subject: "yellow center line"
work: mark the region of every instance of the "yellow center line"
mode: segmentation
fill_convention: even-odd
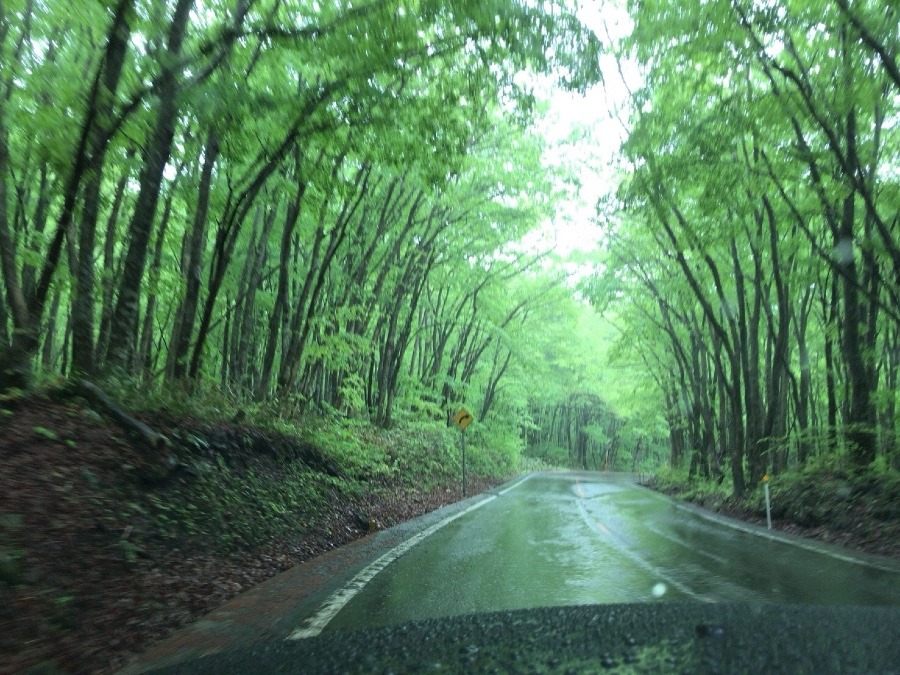
[[[607,528],[600,522],[595,520],[594,522],[597,529],[608,536],[612,536],[612,535],[611,531]]]
[[[611,531],[599,521],[592,518],[592,520],[596,528],[601,532],[611,537],[612,535]],[[580,499],[584,499],[585,495],[580,481],[577,477],[576,480],[576,491]]]

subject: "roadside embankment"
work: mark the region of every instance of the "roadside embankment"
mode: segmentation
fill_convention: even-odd
[[[872,470],[859,474],[836,468],[818,467],[772,476],[769,482],[773,529],[811,538],[871,554],[900,559],[900,476],[897,472]],[[647,482],[648,487],[678,499],[693,503],[713,511],[759,525],[766,526],[766,508],[763,488],[759,484],[739,498],[734,496],[730,484],[695,478],[689,479],[686,471],[661,470]]]
[[[458,435],[434,422],[407,423],[389,431],[360,422],[336,418],[308,418],[302,427],[273,422],[264,427],[230,415],[216,422],[199,413],[148,412],[128,413],[167,440],[162,444],[146,444],[78,399],[61,401],[35,395],[0,410],[0,672],[24,672],[36,667],[47,673],[112,672],[143,649],[251,587],[294,565],[374,531],[413,518],[460,499]],[[476,447],[470,456],[469,495],[502,482],[502,476],[471,475],[491,466],[492,458],[480,456]]]

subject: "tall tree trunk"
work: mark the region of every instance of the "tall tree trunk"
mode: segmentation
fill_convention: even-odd
[[[875,429],[874,407],[871,401],[871,391],[868,370],[863,353],[863,346],[860,331],[859,293],[856,265],[854,256],[853,229],[855,196],[851,194],[845,198],[842,225],[835,245],[837,249],[846,252],[837,263],[841,268],[843,306],[842,345],[844,359],[847,367],[850,390],[850,398],[847,420],[847,438],[850,444],[850,454],[855,467],[863,468],[874,461],[877,447]]]
[[[800,372],[800,383],[796,414],[799,430],[797,446],[797,460],[801,467],[805,465],[811,453],[810,431],[811,383],[811,370],[810,355],[807,340],[807,330],[812,297],[812,288],[807,288],[801,301],[799,311],[794,318],[795,336],[797,341]]]
[[[59,317],[59,311],[61,300],[61,290],[57,288],[53,294],[47,320],[43,334],[43,343],[41,357],[41,364],[45,371],[52,371],[54,367],[54,363],[57,353],[55,346],[57,325]]]
[[[777,328],[772,321],[775,332],[772,336],[772,352],[769,364],[770,374],[767,396],[768,409],[763,432],[766,440],[766,447],[772,449],[774,437],[780,436],[787,405],[787,392],[785,384],[790,368],[789,333],[791,317],[791,306],[785,273],[788,273],[793,265],[793,256],[783,263],[780,255],[776,219],[773,207],[767,198],[763,196],[763,203],[765,207],[769,226],[769,245],[773,279],[778,301]],[[784,263],[785,269],[781,270]]]
[[[874,345],[874,334],[867,342],[865,309],[861,305],[855,254],[855,247],[856,193],[852,192],[844,197],[840,225],[837,235],[836,250],[844,252],[837,264],[842,268],[844,311],[843,344],[851,393],[847,437],[850,444],[851,458],[855,467],[862,470],[875,460],[877,449],[876,416],[872,396],[875,389],[873,374],[866,361],[866,347]],[[845,138],[847,163],[845,180],[858,188],[857,182],[863,175],[857,152],[857,120],[855,110],[851,107],[845,117]],[[840,31],[844,73],[844,85],[849,92],[854,86],[847,26],[843,25]],[[869,209],[866,218],[878,216]]]
[[[297,188],[294,198],[288,206],[282,230],[280,250],[278,282],[274,306],[269,318],[265,347],[260,375],[256,389],[256,397],[261,400],[266,398],[269,391],[277,347],[281,332],[282,318],[286,311],[289,290],[292,253],[292,242],[307,185],[297,174],[295,178]],[[298,174],[300,168],[298,159],[297,166]]]
[[[78,248],[77,265],[74,271],[75,286],[72,296],[72,366],[75,373],[92,375],[96,367],[94,344],[95,338],[95,254],[96,228],[99,215],[105,161],[110,139],[110,130],[113,120],[102,114],[92,130],[88,146],[89,163],[86,173],[81,217],[78,226]],[[129,17],[131,12],[130,1],[118,3],[109,35],[109,42],[102,67],[103,74],[97,96],[99,108],[110,111],[113,107],[131,36]]]
[[[110,335],[112,315],[114,309],[115,289],[120,276],[117,272],[116,265],[115,245],[117,240],[116,231],[127,185],[130,177],[130,170],[126,169],[121,175],[115,190],[112,206],[106,223],[104,240],[103,263],[103,286],[100,327],[95,352],[99,356],[107,353]],[[128,154],[129,158],[133,157],[134,151],[130,150]]]
[[[107,361],[108,365],[127,371],[131,366],[138,326],[137,321],[148,246],[155,217],[166,164],[170,156],[177,120],[178,75],[176,69],[181,54],[193,0],[177,0],[168,34],[168,42],[156,93],[158,101],[156,122],[147,146],[142,154],[143,166],[139,181],[139,191],[129,229],[129,243],[124,264],[124,268],[112,321],[112,330]]]
[[[236,385],[243,389],[253,386],[248,370],[252,349],[251,344],[256,332],[255,327],[255,304],[256,294],[261,285],[269,250],[268,241],[277,213],[277,203],[269,203],[262,218],[262,229],[255,250],[251,249],[247,257],[248,271],[244,288],[239,290],[244,298],[237,316],[239,326],[236,345],[236,372],[232,374]]]
[[[177,182],[177,176],[167,196],[162,216],[156,237],[149,276],[151,291],[147,297],[137,356],[135,363],[137,367],[149,371],[151,366],[151,350],[154,332],[154,323],[158,298],[157,286],[159,281],[165,236],[172,210],[172,205]]]
[[[203,254],[206,243],[206,236],[213,169],[218,158],[219,148],[218,138],[214,130],[210,130],[207,135],[204,150],[204,158],[198,190],[198,198],[191,229],[185,236],[183,244],[180,265],[181,271],[185,278],[185,294],[178,307],[173,325],[166,365],[166,377],[170,382],[183,379],[187,371],[187,362],[192,334],[196,318],[202,280]]]

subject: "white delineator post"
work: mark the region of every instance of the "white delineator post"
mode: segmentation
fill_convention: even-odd
[[[767,474],[762,477],[762,479],[764,486],[764,491],[766,507],[767,527],[770,531],[772,529],[771,508],[770,494],[769,487],[769,478]]]

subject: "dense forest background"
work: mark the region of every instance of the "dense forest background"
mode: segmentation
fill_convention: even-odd
[[[66,3],[6,0],[0,6],[0,233],[4,292],[0,301],[0,387],[7,395],[60,376],[95,381],[121,399],[208,401],[222,396],[248,412],[290,419],[323,416],[390,427],[411,421],[444,424],[461,405],[473,412],[472,441],[493,468],[515,469],[523,452],[555,465],[648,471],[666,463],[727,484],[740,495],[768,472],[825,462],[860,468],[897,465],[897,374],[900,367],[900,224],[898,20],[887,2],[839,0],[787,3],[719,0],[703,3],[630,2],[628,30],[611,31],[602,10],[586,14],[567,2],[229,0],[224,2],[111,0]],[[626,138],[592,220],[604,232],[596,248],[565,258],[526,236],[546,226],[577,227],[559,215],[590,174],[582,166],[548,161],[560,152],[538,128],[553,92],[587,93],[617,78],[631,89],[611,114],[597,109],[591,129],[563,142],[581,150],[599,136]]]
[[[898,15],[887,3],[835,1],[798,3],[710,2],[689,9],[649,2],[633,5],[634,30],[620,48],[643,65],[643,83],[633,94],[633,116],[623,151],[626,171],[608,216],[619,224],[611,235],[606,268],[589,283],[589,294],[599,306],[617,308],[629,348],[640,356],[662,392],[671,443],[671,465],[687,462],[693,475],[730,478],[735,494],[757,485],[764,473],[814,465],[854,470],[897,464],[900,267],[900,206],[897,129],[900,82],[896,58]]]

